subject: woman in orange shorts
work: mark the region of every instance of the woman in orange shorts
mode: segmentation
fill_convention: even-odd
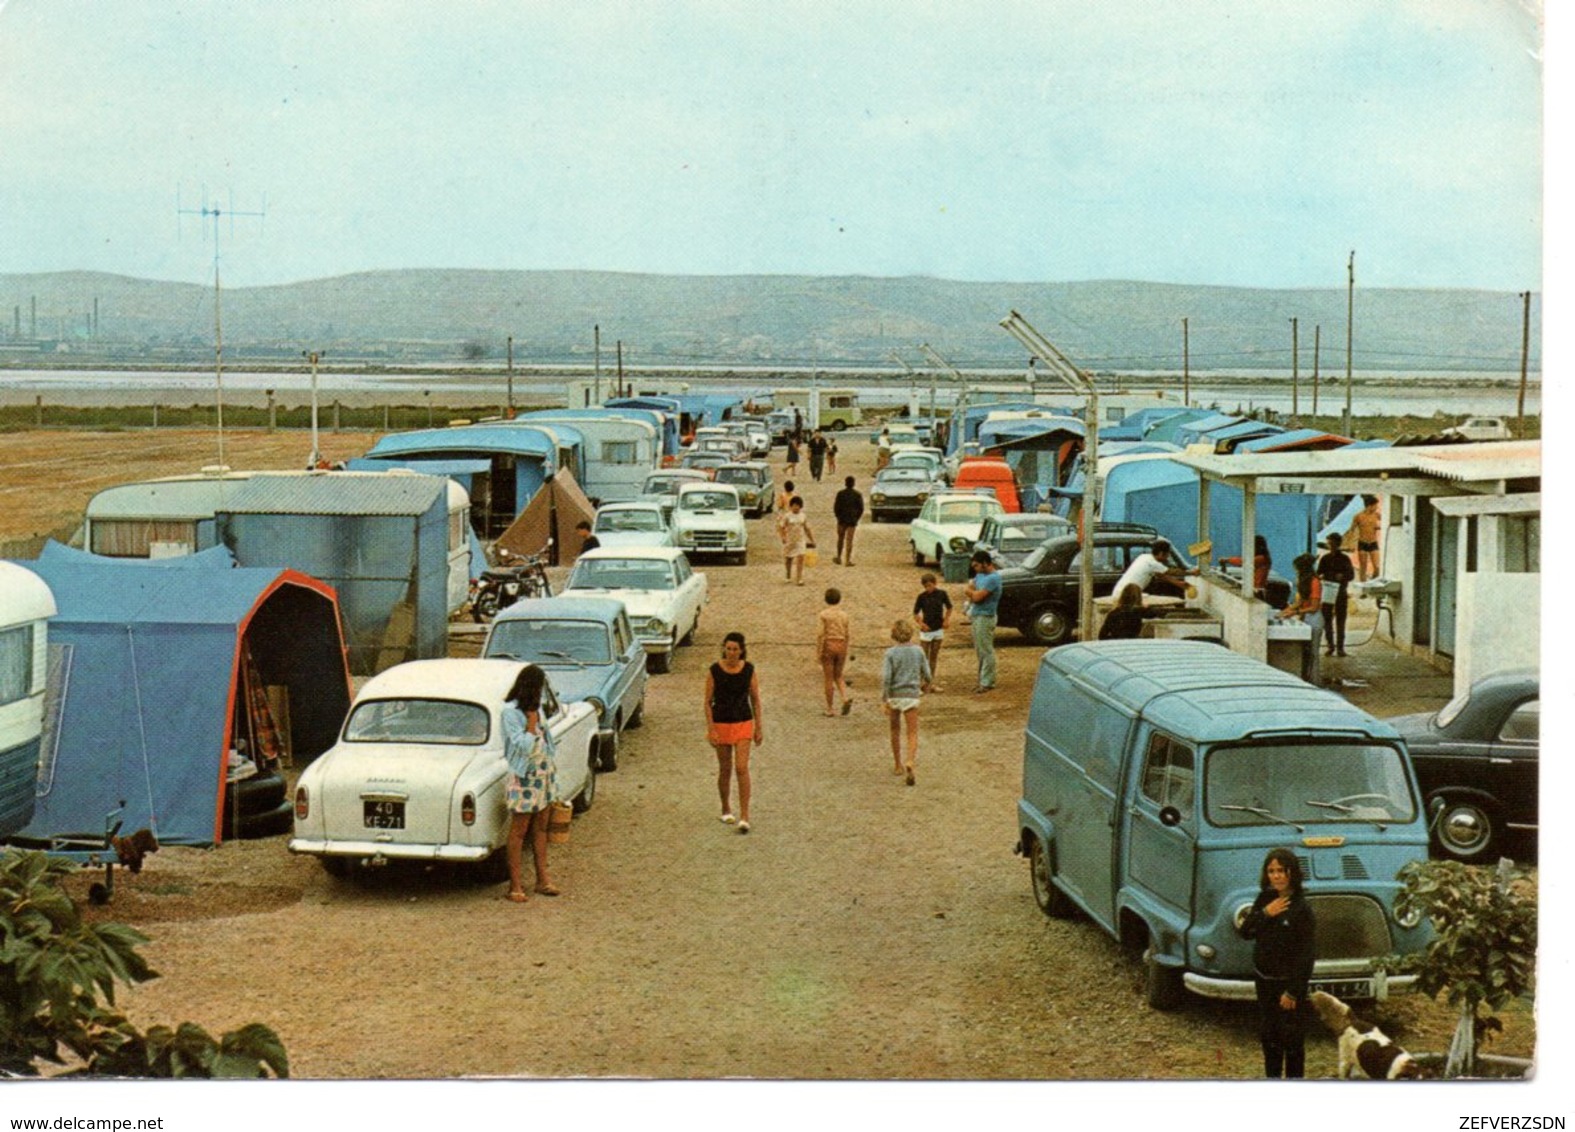
[[[762,716],[757,674],[748,660],[744,634],[734,631],[724,636],[721,660],[709,667],[705,686],[704,705],[708,741],[716,751],[718,763],[718,786],[722,807],[721,822],[736,825],[740,834],[749,833],[751,786],[749,763],[750,748],[763,742]],[[731,784],[737,775],[739,807],[736,819],[731,804]]]

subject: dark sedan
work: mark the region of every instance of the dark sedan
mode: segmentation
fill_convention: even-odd
[[[932,494],[944,490],[944,484],[938,482],[930,472],[918,467],[888,467],[877,473],[870,492],[870,506],[871,520],[877,522],[896,519],[912,519],[919,514],[926,499]]]
[[[1077,626],[1081,564],[1078,536],[1075,529],[1046,539],[1024,559],[1021,565],[1000,570],[1002,588],[998,611],[998,624],[1016,629],[1037,644],[1052,648],[1069,640]],[[1139,524],[1098,524],[1094,533],[1093,583],[1095,596],[1107,596],[1135,558],[1149,551],[1156,534],[1154,528]]]
[[[1049,538],[1076,532],[1070,521],[1057,515],[1046,513],[1012,513],[989,517],[983,525],[974,549],[989,551],[998,567],[1020,566],[1030,553]]]
[[[1518,833],[1535,834],[1538,819],[1539,677],[1533,672],[1509,672],[1483,677],[1437,713],[1403,716],[1389,720],[1406,739],[1421,789],[1431,811],[1435,804],[1442,806],[1431,823],[1435,854],[1478,863],[1495,859],[1506,838]]]

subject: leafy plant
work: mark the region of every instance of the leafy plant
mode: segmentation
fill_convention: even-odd
[[[125,924],[87,924],[62,882],[76,865],[29,850],[0,853],[0,1074],[37,1076],[41,1062],[64,1066],[69,1054],[82,1063],[77,1073],[134,1077],[239,1077],[288,1076],[288,1057],[276,1033],[256,1022],[215,1039],[198,1025],[154,1026],[144,1033],[113,1007],[116,986],[137,984],[159,977],[136,950],[148,938]]]
[[[1501,1009],[1516,998],[1534,993],[1537,934],[1536,887],[1528,874],[1505,860],[1494,869],[1451,861],[1414,861],[1402,868],[1398,876],[1404,886],[1396,904],[1397,916],[1425,916],[1437,934],[1422,953],[1385,959],[1386,969],[1416,974],[1418,991],[1458,1008],[1459,1015],[1446,1066],[1446,1076],[1474,1075],[1478,1046],[1487,1034],[1503,1029],[1497,1016],[1479,1014],[1482,1008]]]

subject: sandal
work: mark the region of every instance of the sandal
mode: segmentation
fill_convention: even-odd
[[[526,903],[529,899],[529,895],[523,891],[519,890],[511,890],[506,894],[506,898],[510,901],[516,903]]]
[[[534,891],[538,894],[549,897],[555,897],[560,895],[560,890],[555,886],[550,883],[546,884],[539,884],[535,887]]]
[[[738,832],[741,834],[748,834],[750,831],[750,825],[748,821],[740,821],[738,824]]]
[[[721,814],[720,821],[725,824],[732,824],[736,821],[735,816],[730,812]]]
[[[853,704],[853,700],[849,698],[843,701],[841,708],[841,715],[846,716],[850,714]]]

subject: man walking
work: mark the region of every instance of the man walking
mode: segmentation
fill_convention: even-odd
[[[994,642],[1002,583],[990,551],[976,550],[970,558],[976,572],[967,589],[968,613],[970,618],[974,645],[978,660],[978,683],[974,693],[987,693],[994,690],[996,678],[996,660]]]
[[[837,538],[834,563],[853,566],[853,551],[856,528],[864,511],[864,499],[855,487],[855,476],[845,476],[844,487],[834,498],[833,508],[837,526]]]
[[[1329,548],[1316,565],[1316,575],[1320,579],[1322,592],[1322,610],[1327,656],[1346,657],[1345,642],[1348,609],[1348,587],[1355,577],[1354,567],[1349,557],[1342,549],[1342,537],[1337,534],[1330,534],[1327,539]]]
[[[815,429],[808,443],[809,461],[809,469],[813,480],[820,483],[828,447],[828,443],[820,430]]]

